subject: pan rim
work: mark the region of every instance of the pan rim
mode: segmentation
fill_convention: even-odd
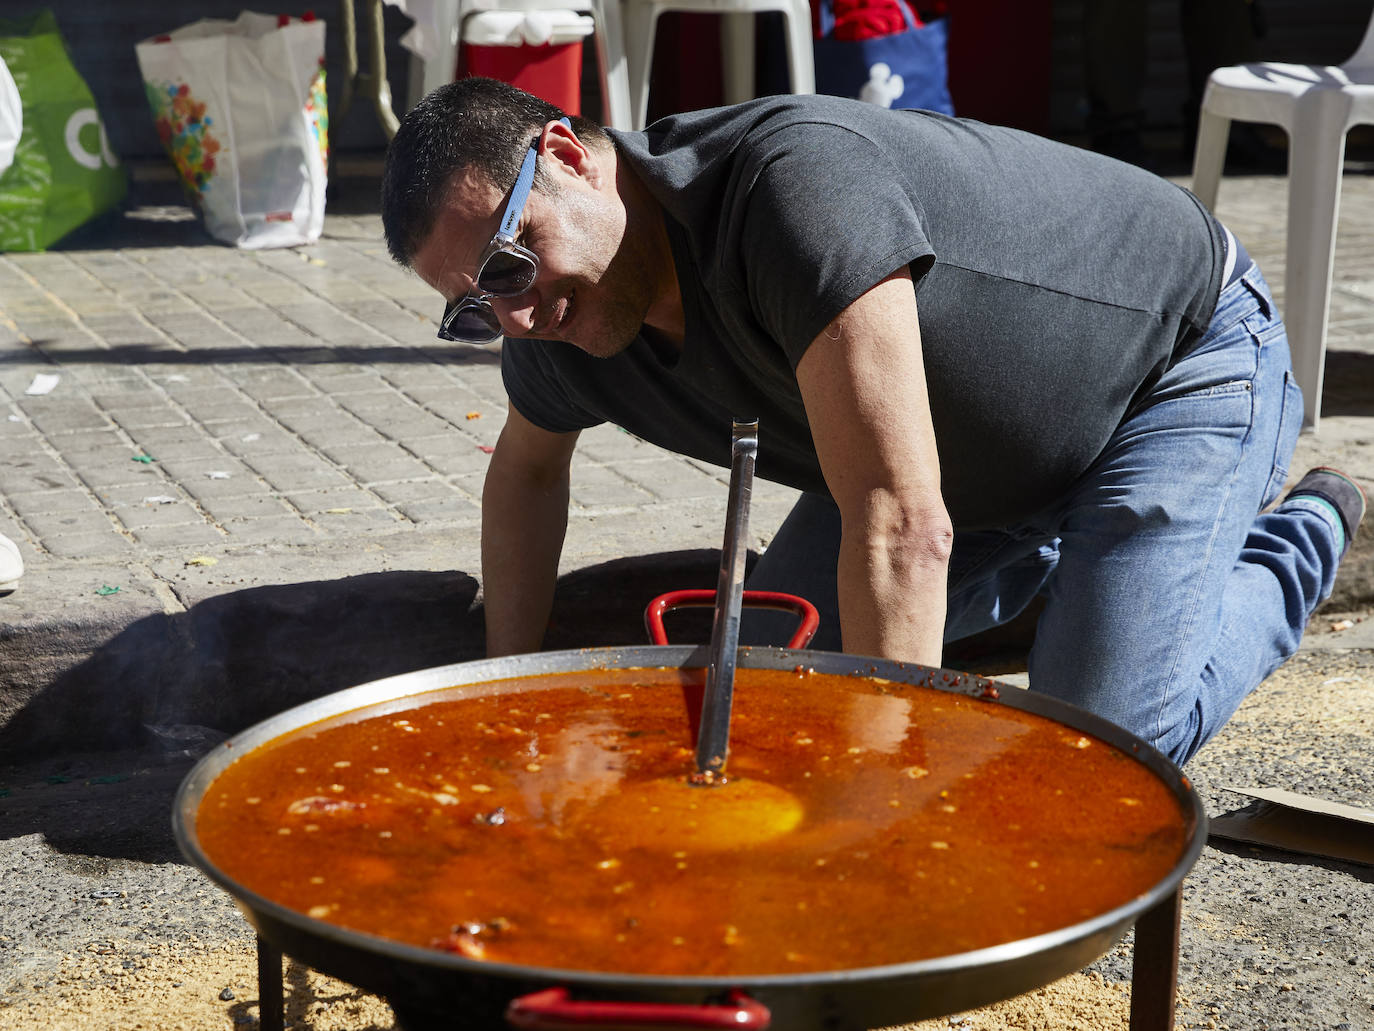
[[[447,689],[478,685],[536,674],[604,668],[687,669],[705,667],[707,648],[700,645],[645,645],[541,652],[449,664],[381,678],[307,701],[252,725],[218,745],[198,761],[181,782],[172,805],[172,826],[177,845],[187,860],[231,896],[255,927],[265,918],[332,944],[452,974],[484,978],[602,988],[612,985],[631,990],[693,990],[708,993],[734,988],[783,989],[935,977],[997,967],[1108,934],[1115,940],[1139,917],[1176,892],[1206,845],[1207,818],[1201,799],[1189,778],[1164,755],[1128,731],[1069,703],[978,675],[844,653],[765,647],[740,647],[739,667],[790,668],[800,665],[835,673],[932,687],[1036,713],[1099,738],[1142,762],[1168,785],[1182,806],[1188,837],[1177,862],[1151,889],[1102,914],[1036,935],[974,950],[894,964],[781,974],[719,975],[662,975],[512,964],[478,960],[398,941],[315,919],[247,889],[220,871],[201,848],[195,830],[195,813],[207,787],[235,759],[267,741],[333,716]]]

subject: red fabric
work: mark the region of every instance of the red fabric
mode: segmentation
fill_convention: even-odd
[[[906,0],[832,0],[832,10],[834,18],[832,37],[840,40],[853,41],[869,39],[900,33],[906,30],[907,24],[900,6]],[[813,29],[819,39],[819,18],[816,7],[813,2]],[[910,10],[915,25],[923,24],[915,11]]]

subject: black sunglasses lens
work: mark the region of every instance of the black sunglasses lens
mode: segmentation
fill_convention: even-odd
[[[459,342],[478,343],[488,343],[501,335],[501,328],[495,313],[489,306],[469,303],[460,307],[455,311],[446,310],[439,332],[440,338]]]
[[[500,296],[513,296],[528,290],[533,284],[536,272],[535,266],[526,256],[510,251],[498,251],[489,256],[482,268],[477,283],[478,289],[485,293]]]

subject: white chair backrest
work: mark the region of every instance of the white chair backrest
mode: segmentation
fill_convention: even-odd
[[[1343,63],[1342,67],[1348,71],[1358,70],[1365,71],[1374,71],[1374,13],[1372,13],[1370,22],[1366,30],[1362,41],[1353,56]]]

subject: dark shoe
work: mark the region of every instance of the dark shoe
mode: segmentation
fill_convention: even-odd
[[[1348,550],[1365,516],[1367,505],[1367,498],[1364,490],[1351,476],[1337,469],[1323,466],[1314,468],[1304,475],[1286,496],[1285,500],[1298,496],[1312,496],[1324,501],[1332,507],[1340,517],[1345,534],[1345,540],[1342,555]]]

